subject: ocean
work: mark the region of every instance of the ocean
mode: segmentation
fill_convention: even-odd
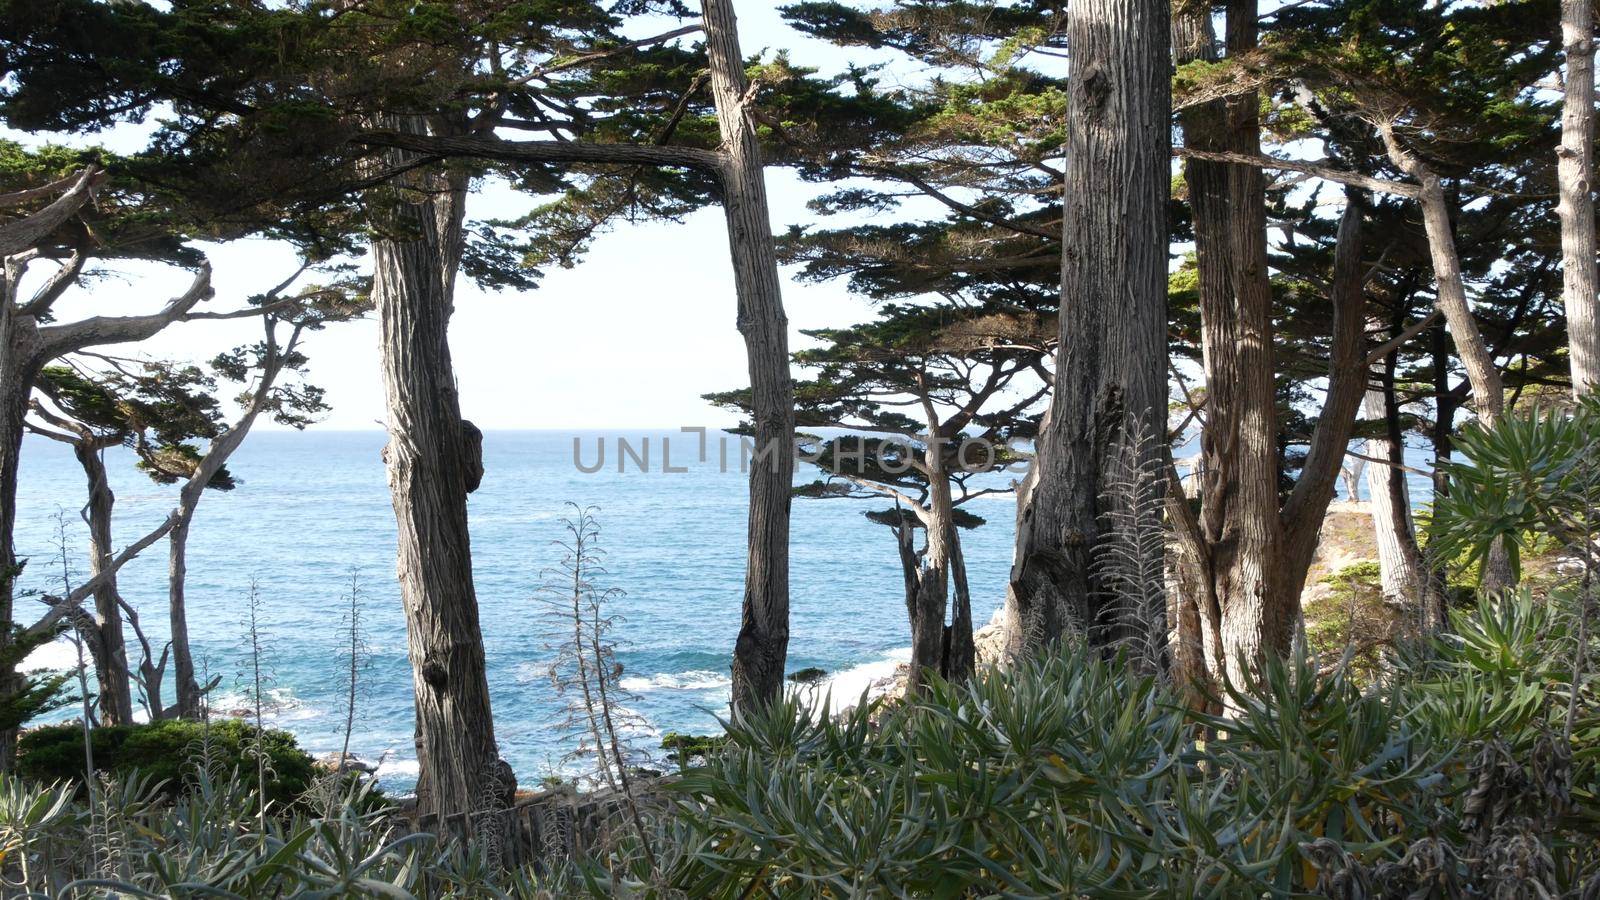
[[[634,735],[641,749],[656,749],[661,732],[712,732],[729,698],[729,659],[738,628],[744,569],[746,478],[740,471],[739,439],[710,432],[703,462],[697,435],[676,432],[489,432],[484,437],[485,478],[470,500],[471,540],[498,742],[523,785],[572,769],[561,707],[548,678],[550,614],[534,597],[545,576],[559,563],[568,503],[597,507],[607,572],[598,583],[623,591],[608,608],[623,619],[615,631],[630,708],[648,723]],[[395,570],[395,525],[381,457],[384,433],[311,431],[253,433],[228,465],[240,484],[231,492],[209,491],[199,506],[189,545],[188,610],[196,663],[223,677],[211,705],[222,712],[243,705],[246,595],[253,579],[259,587],[273,725],[291,731],[312,754],[338,750],[342,740],[341,629],[352,571],[361,585],[370,665],[363,673],[352,751],[377,762],[383,788],[403,792],[415,784],[412,685]],[[817,666],[831,674],[834,696],[851,699],[908,657],[909,638],[898,559],[890,531],[861,515],[889,504],[880,501],[795,499],[792,519],[790,671]],[[19,554],[30,559],[20,589],[56,590],[61,582],[56,541],[58,511],[64,511],[73,579],[87,576],[86,530],[78,514],[84,498],[84,479],[67,446],[30,436],[23,453],[16,539]],[[985,623],[1000,604],[1012,550],[1014,499],[992,494],[966,506],[988,523],[963,535],[976,623]],[[132,453],[118,448],[106,454],[117,502],[114,541],[118,549],[161,521],[175,502],[176,488],[156,485],[135,469]],[[166,635],[166,551],[162,542],[123,568],[122,596],[137,608],[158,654]],[[35,654],[34,665],[68,666],[76,659],[70,644],[60,642]],[[573,460],[576,439],[583,468],[594,468],[603,441],[605,466],[587,473]],[[619,437],[634,451],[618,472]],[[797,483],[816,479],[817,470],[801,464]],[[648,472],[635,461],[649,439]],[[671,471],[665,471],[662,440],[670,441]],[[21,599],[18,618],[30,616],[34,603]]]

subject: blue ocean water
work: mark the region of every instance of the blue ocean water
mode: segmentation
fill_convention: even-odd
[[[472,540],[497,738],[523,784],[565,767],[560,705],[548,681],[548,612],[533,598],[543,572],[560,562],[566,502],[597,506],[609,574],[601,583],[626,592],[610,608],[627,620],[618,627],[625,686],[639,695],[631,707],[649,722],[642,744],[656,731],[710,731],[728,699],[728,663],[738,627],[744,565],[746,484],[737,439],[728,436],[726,468],[713,430],[704,463],[692,433],[546,432],[486,433],[484,482],[470,500]],[[381,456],[384,433],[312,431],[253,433],[229,464],[240,484],[233,492],[208,492],[197,513],[189,548],[188,605],[195,657],[222,679],[214,707],[238,706],[244,654],[244,598],[252,578],[258,582],[275,700],[270,717],[314,753],[337,750],[342,737],[341,625],[352,568],[363,585],[371,666],[365,673],[353,751],[384,762],[379,773],[385,787],[403,791],[414,782],[412,690],[403,615],[394,578],[395,526]],[[881,501],[796,499],[793,508],[790,671],[815,665],[837,675],[836,692],[856,695],[870,677],[888,674],[909,640],[897,555],[889,531],[861,516]],[[86,573],[82,474],[66,446],[31,437],[24,447],[16,538],[19,554],[31,558],[21,588],[52,589],[60,583],[54,543],[57,510],[64,510],[77,578]],[[1000,604],[1011,555],[1014,499],[999,495],[975,500],[968,508],[989,523],[963,535],[976,621],[983,623]],[[162,520],[174,503],[176,489],[153,484],[134,468],[132,454],[119,449],[106,456],[117,498],[114,540],[119,548]],[[126,566],[119,581],[124,598],[138,608],[158,653],[166,634],[166,545],[160,544]],[[617,472],[619,436],[638,452],[649,438],[649,472],[629,458],[624,472]],[[574,439],[591,468],[603,440],[607,464],[591,475],[574,464]],[[48,648],[35,661],[66,665],[72,650],[65,645]],[[663,472],[662,439],[671,440],[671,465],[687,472]],[[813,480],[817,471],[802,465],[796,480]]]

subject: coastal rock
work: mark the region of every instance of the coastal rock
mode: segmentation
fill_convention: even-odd
[[[989,622],[975,631],[973,636],[976,662],[979,667],[995,665],[1003,659],[1005,646],[1004,619],[1005,610],[1003,606],[996,610]]]
[[[346,755],[341,766],[338,752],[327,752],[315,758],[315,764],[320,770],[330,773],[345,773],[354,772],[366,775],[370,775],[376,772],[378,767],[375,763],[365,760],[353,753]]]

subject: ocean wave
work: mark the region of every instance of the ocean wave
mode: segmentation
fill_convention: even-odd
[[[789,686],[790,693],[811,700],[818,708],[826,699],[831,710],[836,711],[855,704],[865,695],[869,701],[885,694],[893,687],[898,669],[910,661],[911,647],[888,650],[880,658],[841,670],[814,684]]]
[[[403,780],[415,781],[420,776],[420,763],[415,759],[400,758],[387,753],[380,760],[374,773],[380,781]]]
[[[302,721],[318,718],[323,714],[322,710],[297,698],[291,688],[280,687],[266,690],[262,695],[262,716],[264,720],[274,723]],[[254,705],[248,694],[242,691],[214,694],[209,701],[210,712],[215,715],[243,718],[254,717]]]
[[[549,663],[522,662],[516,665],[513,670],[513,678],[520,684],[527,684],[548,681],[550,677],[550,668]]]
[[[623,689],[636,693],[645,693],[658,690],[687,691],[700,691],[723,690],[731,687],[731,678],[723,673],[707,670],[694,670],[681,673],[661,673],[650,676],[628,676],[621,679],[619,683]]]
[[[21,667],[21,671],[49,670],[56,671],[74,669],[78,664],[77,650],[74,644],[66,640],[57,640],[39,646],[26,657]]]

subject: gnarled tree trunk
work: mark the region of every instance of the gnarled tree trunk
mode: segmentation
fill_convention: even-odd
[[[32,318],[18,315],[9,296],[0,301],[0,652],[5,652],[10,646],[15,625],[15,583],[20,570],[14,544],[18,474],[28,399],[39,364],[33,359],[37,337]],[[17,730],[13,728],[0,730],[0,772],[10,772],[15,762]],[[23,683],[15,668],[20,659],[0,669],[0,696],[14,696]]]
[[[1152,475],[1163,456],[1166,418],[1167,251],[1166,206],[1170,182],[1169,4],[1155,0],[1083,0],[1068,7],[1068,40],[1073,49],[1073,74],[1068,103],[1060,339],[1049,420],[1037,439],[1036,477],[1021,514],[1010,584],[1018,625],[1008,641],[1014,651],[1057,640],[1073,618],[1081,622],[1095,642],[1108,643],[1134,632],[1165,634],[1160,623],[1116,621],[1106,614],[1118,606],[1099,583],[1094,560],[1117,466],[1123,458],[1149,459],[1153,465],[1134,467]],[[1141,515],[1159,519],[1158,510],[1122,510],[1130,520]],[[1140,435],[1158,437],[1134,446]],[[1149,567],[1158,572],[1163,564],[1158,557]]]
[[[374,269],[372,295],[378,312],[389,436],[384,452],[398,532],[398,577],[405,611],[416,708],[416,746],[420,768],[417,795],[420,815],[443,816],[495,807],[511,800],[515,777],[497,753],[472,565],[467,504],[469,474],[477,468],[464,452],[468,435],[461,416],[447,333],[461,247],[466,176],[423,169],[410,186],[422,190],[409,195],[398,185],[379,201],[372,250]],[[421,118],[407,117],[384,123],[402,131],[425,132]],[[395,168],[411,161],[408,153],[395,150],[384,154],[384,163]]]
[[[1300,595],[1327,506],[1335,494],[1351,428],[1366,386],[1361,201],[1352,191],[1339,228],[1331,290],[1334,318],[1327,397],[1298,482],[1280,510],[1271,286],[1267,267],[1264,175],[1258,167],[1240,164],[1222,166],[1191,157],[1185,168],[1195,225],[1207,401],[1198,466],[1199,512],[1179,503],[1168,504],[1178,541],[1172,581],[1187,588],[1177,607],[1178,655],[1197,706],[1224,680],[1241,687],[1266,657],[1288,655],[1301,627]],[[1243,160],[1261,158],[1258,99],[1253,92],[1233,100],[1194,107],[1183,114],[1185,144],[1190,150]],[[1181,6],[1177,30],[1181,62],[1214,57],[1210,6],[1198,3]],[[1231,55],[1249,52],[1258,43],[1255,0],[1235,0],[1227,5],[1227,46]],[[1205,674],[1195,671],[1203,658]]]
[[[917,575],[915,592],[907,597],[912,636],[912,654],[907,692],[914,693],[923,685],[925,672],[940,673],[946,669],[945,650],[947,642],[945,621],[948,605],[950,569],[952,556],[951,538],[953,514],[948,476],[944,469],[940,441],[933,440],[924,454],[924,464],[928,470],[929,493],[928,506],[922,517],[926,536],[925,550]]]
[[[959,532],[952,523],[949,536],[952,601],[949,624],[945,628],[944,652],[941,676],[950,681],[963,681],[973,676],[976,665],[976,650],[970,591]]]
[[[91,575],[105,575],[95,593],[94,640],[91,644],[99,691],[98,705],[100,721],[106,725],[125,725],[133,722],[133,705],[122,618],[121,602],[112,563],[111,526],[115,499],[101,454],[103,447],[86,437],[73,444],[74,453],[86,475],[88,494],[85,518],[89,528],[91,565]]]
[[[44,209],[0,227],[0,346],[0,654],[8,655],[18,625],[15,619],[15,584],[20,571],[14,543],[18,474],[28,403],[35,377],[45,360],[36,316],[19,305],[18,289],[26,264],[9,258],[35,247],[87,203],[100,174],[91,166],[78,175],[71,187]],[[13,697],[24,682],[15,668],[21,660],[9,660],[0,667],[0,699]],[[11,772],[15,762],[17,729],[0,727],[0,772]]]
[[[711,88],[722,138],[722,191],[738,300],[737,324],[746,344],[756,448],[749,475],[748,557],[741,623],[732,666],[734,706],[748,708],[778,700],[782,694],[789,630],[789,522],[794,463],[794,406],[787,345],[787,320],[783,304],[756,128],[745,107],[747,86],[731,0],[702,0]]]

